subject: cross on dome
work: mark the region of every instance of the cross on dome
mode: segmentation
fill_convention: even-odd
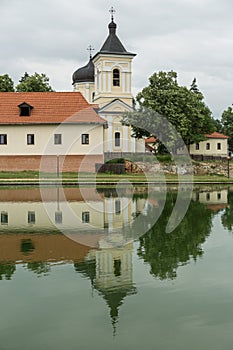
[[[114,21],[114,14],[116,11],[113,7],[113,5],[109,11],[111,14],[111,20]]]
[[[92,58],[92,51],[96,50],[90,45],[89,45],[87,49],[89,51],[90,59]]]

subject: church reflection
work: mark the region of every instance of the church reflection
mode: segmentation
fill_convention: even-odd
[[[75,270],[90,279],[92,287],[101,295],[106,302],[110,310],[110,314],[114,335],[116,332],[116,327],[119,315],[119,309],[122,304],[125,297],[136,293],[136,288],[133,282],[133,266],[132,262],[133,246],[133,242],[128,243],[120,248],[106,246],[104,242],[100,242],[100,250],[91,250],[84,261],[74,263]]]
[[[194,191],[188,212],[179,226],[170,234],[165,233],[165,229],[176,199],[176,188],[169,188],[164,208],[155,225],[149,228],[148,223],[160,209],[162,201],[161,191],[155,189],[154,195],[147,201],[147,193],[145,188],[135,188],[133,193],[126,187],[118,191],[110,188],[97,190],[89,188],[84,189],[70,188],[51,188],[46,191],[43,199],[50,211],[49,216],[42,202],[40,190],[36,188],[26,189],[0,190],[0,211],[1,215],[0,236],[0,279],[10,280],[17,271],[18,264],[39,276],[49,276],[54,265],[65,264],[73,266],[76,272],[90,280],[90,285],[105,301],[108,306],[114,334],[118,320],[120,307],[128,296],[138,293],[133,278],[133,261],[134,241],[124,236],[125,228],[128,224],[132,232],[134,228],[134,220],[140,212],[140,229],[145,233],[139,238],[138,243],[137,256],[142,259],[143,263],[149,266],[151,275],[162,280],[176,278],[179,266],[195,261],[204,254],[202,245],[210,234],[213,216],[221,211],[223,219],[227,226],[233,228],[231,217],[233,205],[229,203],[229,188],[218,188],[214,190],[210,188],[199,188]],[[79,220],[74,221],[63,203],[67,203]],[[63,234],[63,228],[67,234]]]

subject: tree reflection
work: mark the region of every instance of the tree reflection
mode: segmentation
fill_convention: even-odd
[[[35,273],[39,275],[47,275],[48,273],[51,269],[49,263],[45,262],[29,262],[27,265],[28,270],[30,270]]]
[[[11,280],[11,276],[13,275],[16,270],[16,266],[15,263],[11,262],[1,262],[0,265],[0,280],[3,280],[4,277],[4,275],[6,280]]]
[[[172,193],[169,193],[169,197],[166,202],[163,212],[154,226],[143,236],[139,239],[140,245],[138,249],[138,253],[139,257],[143,258],[145,262],[149,263],[151,267],[151,273],[156,277],[163,279],[173,279],[176,277],[176,273],[178,266],[185,264],[191,259],[195,260],[203,254],[201,246],[205,241],[211,230],[212,214],[211,210],[207,209],[204,204],[197,202],[191,201],[189,209],[181,223],[172,233],[168,234],[166,232],[166,226],[172,211],[176,195]],[[145,219],[145,223],[148,222],[149,211]],[[143,225],[143,216],[140,223]]]
[[[225,210],[221,217],[222,224],[224,228],[230,231],[232,231],[233,227],[233,192],[231,191],[229,191],[228,194],[228,204],[229,204],[227,208],[225,208]]]

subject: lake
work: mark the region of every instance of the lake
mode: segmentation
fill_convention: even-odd
[[[172,233],[166,229],[176,203],[177,191],[176,186],[161,187],[155,186],[149,194],[147,188],[122,185],[118,188],[43,188],[42,193],[39,188],[1,188],[0,193],[0,291],[1,303],[0,332],[0,350],[85,349],[145,349],[174,350],[193,349],[232,350],[233,336],[233,186],[195,186],[190,198],[189,208],[181,222],[175,221]],[[184,187],[184,202],[186,197]]]

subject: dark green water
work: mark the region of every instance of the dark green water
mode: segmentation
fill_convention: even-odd
[[[161,211],[161,189],[157,188],[148,204],[146,191],[141,188],[136,189],[132,199],[126,189],[119,194],[112,190],[101,190],[99,199],[93,191],[88,194],[88,200],[83,201],[78,190],[67,190],[66,199],[80,220],[75,227],[67,212],[62,195],[58,191],[50,193],[47,204],[51,211],[48,218],[38,191],[34,189],[22,190],[0,190],[1,225],[0,230],[0,350],[83,349],[127,349],[192,350],[196,349],[231,350],[233,345],[233,189],[208,186],[196,188],[193,193],[188,212],[179,226],[170,234],[164,233],[176,199],[175,187],[169,189],[165,205],[155,224],[150,227],[148,218]],[[134,240],[123,237],[127,225],[134,230],[134,221],[139,214],[142,233],[147,224],[146,233]],[[72,232],[75,241],[68,238],[64,233]],[[59,224],[64,231],[60,233]]]

